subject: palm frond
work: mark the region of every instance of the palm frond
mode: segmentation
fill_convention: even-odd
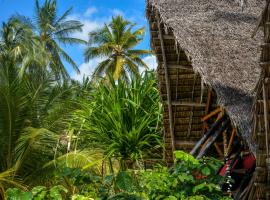
[[[86,63],[87,62],[94,58],[101,57],[101,58],[104,57],[109,57],[111,53],[112,47],[111,49],[110,44],[105,44],[103,45],[102,45],[98,47],[89,47],[85,50],[84,55]]]
[[[68,37],[58,37],[56,38],[60,43],[65,44],[85,44],[83,45],[87,44],[87,42],[81,39]]]

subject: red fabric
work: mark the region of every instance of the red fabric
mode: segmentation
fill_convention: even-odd
[[[248,170],[252,168],[256,162],[256,161],[255,157],[251,154],[248,155],[243,157],[242,159],[241,168]],[[226,172],[227,168],[228,164],[229,166],[230,161],[226,161],[228,162],[220,169],[219,174],[219,175],[224,176]],[[231,171],[234,169],[239,160],[240,159],[237,159],[232,166]]]
[[[251,154],[246,156],[243,158],[243,164],[242,164],[244,169],[248,169],[247,170],[252,168],[256,162],[256,161],[255,157]]]
[[[219,173],[219,175],[224,176],[226,172],[227,168],[230,163],[230,160],[228,161],[227,162],[221,169]],[[231,171],[230,172],[234,169],[236,165],[239,160],[236,160],[233,164],[231,168]]]

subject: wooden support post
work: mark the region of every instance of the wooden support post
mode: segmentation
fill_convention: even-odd
[[[264,120],[265,130],[266,154],[266,160],[267,178],[267,186],[269,186],[270,184],[270,165],[269,148],[269,119],[268,112],[269,114],[268,102],[268,93],[267,89],[265,85],[265,83],[264,82],[262,86],[263,88],[263,93],[264,111]],[[269,199],[270,197],[270,193],[268,190],[266,193],[267,199]]]
[[[191,133],[193,119],[194,111],[194,106],[192,106],[191,109],[189,119],[189,126],[187,136],[187,138],[189,138]],[[194,79],[192,91],[192,95],[191,97],[193,103],[194,100],[194,95],[195,87],[197,79],[197,74],[195,74]]]
[[[206,115],[207,114],[210,112],[210,108],[212,101],[213,96],[212,91],[211,89],[208,89],[207,100],[205,111]]]
[[[263,94],[264,110],[264,116],[265,132],[266,148],[266,153],[268,158],[269,156],[269,149],[268,144],[269,146],[268,142],[269,142],[268,138],[269,130],[269,124],[268,111],[269,113],[268,104],[268,92],[267,92],[265,84],[263,82]]]
[[[228,130],[224,130],[226,131],[223,131],[222,136],[223,134],[223,144],[224,152],[224,156],[225,158],[228,154],[228,147],[227,136]]]
[[[227,147],[228,155],[230,153],[232,146],[234,138],[235,138],[236,131],[233,127],[232,133],[231,131],[231,136],[229,141],[228,148]]]
[[[173,114],[171,102],[171,93],[169,76],[167,64],[165,48],[162,31],[161,26],[161,21],[158,13],[157,12],[158,24],[159,38],[160,40],[162,52],[163,64],[164,69],[165,73],[165,77],[166,85],[167,96],[169,116],[170,129],[170,133],[172,148],[172,154],[174,160],[175,142],[174,132],[173,119]]]

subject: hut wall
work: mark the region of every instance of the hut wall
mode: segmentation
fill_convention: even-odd
[[[190,62],[185,53],[180,47],[176,41],[171,30],[166,30],[164,24],[159,22],[157,13],[152,13],[149,17],[151,36],[151,45],[157,57],[158,65],[157,73],[159,82],[160,95],[164,106],[164,130],[165,152],[165,156],[169,165],[173,162],[173,150],[184,150],[188,152],[192,149],[198,140],[202,137],[203,131],[203,124],[201,119],[206,113],[208,95],[208,90],[204,86],[200,75],[194,72]]]

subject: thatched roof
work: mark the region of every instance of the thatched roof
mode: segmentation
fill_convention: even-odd
[[[231,119],[236,125],[244,138],[249,144],[251,149],[255,154],[256,146],[251,138],[251,128],[252,106],[254,102],[254,91],[260,77],[261,71],[259,64],[260,50],[259,46],[262,39],[261,35],[257,34],[254,38],[251,37],[254,30],[260,14],[264,6],[264,0],[249,0],[242,11],[236,0],[148,0],[148,11],[158,12],[162,21],[168,29],[172,29],[173,34],[179,44],[191,61],[193,69],[200,74],[204,82],[212,87],[217,93],[219,105],[224,106]]]

